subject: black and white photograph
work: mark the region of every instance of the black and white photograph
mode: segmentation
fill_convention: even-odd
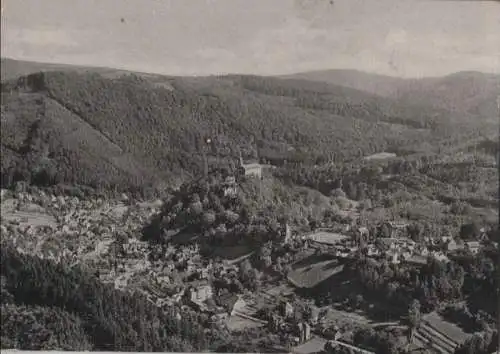
[[[353,354],[500,354],[500,258],[499,201],[500,121],[500,1],[405,0],[1,0],[1,194],[0,241],[1,354],[71,351],[75,352]]]

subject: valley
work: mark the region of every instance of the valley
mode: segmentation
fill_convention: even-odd
[[[238,75],[187,78],[101,69],[32,64],[2,59],[1,173],[2,317],[2,348],[32,350],[61,348],[76,350],[340,353],[344,350],[367,353],[488,353],[494,349],[498,338],[498,212],[498,134],[492,134],[497,125],[488,102],[499,78],[471,72],[413,82],[372,77],[373,86],[348,84],[369,79],[369,74],[335,73],[321,77],[308,73],[285,78]],[[435,97],[444,83],[458,91]],[[453,105],[465,96],[472,97],[461,105]],[[27,322],[35,335],[26,337]],[[71,330],[71,338],[59,334]]]

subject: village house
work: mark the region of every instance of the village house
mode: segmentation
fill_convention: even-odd
[[[194,263],[191,259],[188,259],[186,265],[186,273],[191,274],[195,272],[196,268],[195,264]]]
[[[401,221],[390,221],[385,223],[385,224],[388,228],[390,235],[391,238],[398,238],[406,236],[407,231],[408,223]]]
[[[228,176],[224,181],[222,185],[223,185],[224,192],[224,196],[235,196],[237,193],[237,187],[236,180],[234,176]]]
[[[300,322],[297,326],[298,331],[299,343],[304,343],[308,341],[311,337],[311,328],[309,324],[304,322]]]
[[[358,231],[361,236],[367,238],[369,237],[369,229],[366,227],[359,227],[357,231]]]
[[[271,317],[268,322],[268,325],[271,331],[274,332],[275,332],[281,329],[283,325],[283,318],[278,315],[272,312]]]
[[[376,244],[379,250],[383,252],[383,251],[394,250],[399,249],[399,246],[397,242],[396,243],[397,239],[393,238],[378,238],[376,242]]]
[[[320,310],[315,306],[311,306],[311,315],[309,320],[312,325],[316,325],[317,324],[319,320]]]
[[[239,298],[238,296],[230,293],[227,293],[220,295],[215,298],[215,302],[222,312],[218,312],[220,313],[224,313],[226,315],[230,315],[232,314],[235,307],[238,302]]]
[[[431,251],[431,256],[435,259],[441,262],[445,262],[445,263],[449,262],[449,258],[442,252],[440,251],[433,251],[432,253]]]
[[[197,269],[197,273],[201,280],[202,279],[208,279],[210,272],[208,268],[204,267],[204,268]]]
[[[288,244],[292,242],[292,232],[290,227],[288,223],[285,223],[282,227],[281,234],[282,238],[282,242],[285,244]]]
[[[465,249],[469,251],[473,254],[477,254],[479,251],[481,247],[481,246],[480,242],[476,241],[470,241],[465,243]]]
[[[429,255],[429,251],[427,247],[423,245],[418,245],[415,249],[415,254],[420,256],[427,257]]]
[[[283,317],[287,318],[292,317],[294,313],[294,309],[292,305],[288,302],[283,302],[281,305],[281,312]]]
[[[201,283],[196,286],[192,286],[187,289],[187,294],[188,298],[191,303],[200,307],[204,307],[202,304],[213,296],[213,290],[211,286],[207,283]]]
[[[404,250],[400,255],[402,260],[410,258],[413,254],[408,250]]]
[[[401,262],[400,259],[400,254],[398,251],[394,250],[390,250],[385,253],[386,259],[392,263],[393,264],[398,264]]]
[[[427,257],[426,257],[419,255],[414,255],[405,260],[405,263],[407,263],[413,266],[419,267],[423,266],[427,264]]]
[[[370,244],[367,248],[367,256],[376,256],[380,255],[380,251],[374,245]]]
[[[456,239],[450,238],[445,244],[445,250],[449,252],[452,252],[464,248],[458,244],[455,240]]]

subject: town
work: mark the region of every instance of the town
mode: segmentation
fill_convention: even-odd
[[[2,2],[2,32],[0,128],[0,354],[31,351],[334,354],[498,354],[500,346],[499,146],[500,80],[498,55],[500,7],[498,1],[204,0],[133,1],[25,0]]]
[[[353,337],[362,329],[391,331],[401,338],[409,337],[409,324],[389,312],[378,312],[378,321],[367,314],[379,305],[367,304],[362,295],[349,287],[350,280],[344,274],[352,262],[360,259],[369,260],[397,269],[401,267],[416,269],[427,266],[433,259],[445,264],[466,254],[475,255],[481,252],[498,249],[498,243],[489,240],[490,229],[481,228],[475,240],[465,241],[453,236],[423,237],[421,242],[412,241],[409,221],[389,220],[376,225],[360,225],[359,219],[349,218],[350,222],[320,223],[306,231],[293,229],[287,222],[279,226],[279,237],[267,244],[267,254],[257,250],[230,260],[222,257],[209,258],[202,256],[201,247],[196,241],[186,244],[153,244],[141,239],[141,227],[162,209],[163,201],[133,202],[124,194],[120,200],[82,199],[75,197],[48,195],[42,191],[15,193],[2,189],[2,242],[11,242],[18,251],[74,266],[82,264],[96,270],[96,275],[102,282],[112,284],[117,290],[138,291],[156,306],[174,306],[180,319],[188,308],[204,315],[208,323],[216,323],[234,333],[252,331],[263,336],[276,335],[275,346],[269,349],[305,354],[342,348],[361,353],[371,353],[369,349],[357,346]],[[424,316],[410,343],[415,353],[418,348],[430,348],[440,353],[452,353],[471,336],[434,311]],[[259,271],[251,265],[257,261],[266,263],[265,271]],[[234,181],[226,181],[223,188],[235,188]],[[349,209],[342,212],[358,214],[355,210]],[[333,285],[336,296],[329,297]]]

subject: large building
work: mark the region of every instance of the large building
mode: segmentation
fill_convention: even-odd
[[[263,167],[260,163],[255,163],[245,164],[242,157],[240,152],[240,168],[242,169],[245,176],[254,176],[260,178],[262,178],[262,171]]]

